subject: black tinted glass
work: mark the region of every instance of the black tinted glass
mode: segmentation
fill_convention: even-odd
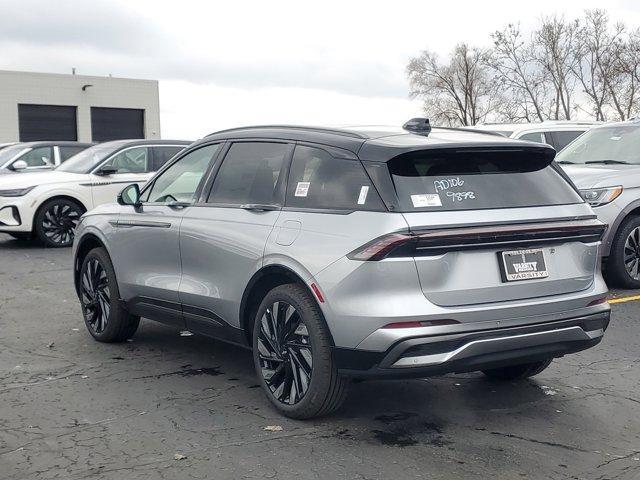
[[[279,204],[279,199],[277,193],[282,165],[291,148],[288,144],[274,143],[255,143],[237,143],[232,145],[227,154],[216,177],[208,202],[237,205],[248,204]]]
[[[379,210],[384,209],[381,201],[359,161],[336,159],[323,149],[303,146],[297,146],[295,151],[288,182],[286,205],[292,207],[320,209]]]
[[[556,131],[554,132],[547,132],[546,135],[551,137],[551,142],[555,149],[558,151],[562,150],[565,147],[584,132],[582,131]]]
[[[60,146],[59,149],[61,160],[63,162],[87,148],[83,146]]]
[[[463,210],[539,206],[579,203],[583,201],[580,196],[551,164],[550,154],[533,151],[471,151],[414,152],[398,156],[390,161],[388,165],[403,211],[424,211]]]
[[[158,170],[179,152],[185,147],[167,146],[163,146],[161,147],[152,147],[153,155],[153,159],[152,166],[153,172]]]

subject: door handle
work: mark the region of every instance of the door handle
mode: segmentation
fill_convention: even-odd
[[[243,209],[253,211],[271,211],[280,210],[280,205],[263,204],[245,204],[241,205],[242,210]]]
[[[191,205],[191,203],[189,202],[172,201],[167,204],[170,208],[180,209],[185,208]]]

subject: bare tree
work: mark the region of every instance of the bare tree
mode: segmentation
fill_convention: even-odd
[[[533,43],[524,39],[519,24],[509,24],[502,30],[495,31],[491,36],[494,43],[494,50],[490,67],[496,72],[496,76],[502,87],[508,92],[511,101],[505,102],[502,106],[504,115],[511,121],[545,121],[545,104],[548,104],[548,88],[540,66],[536,59]]]
[[[577,60],[575,54],[576,35],[579,26],[577,21],[567,22],[564,17],[554,16],[542,18],[540,28],[534,33],[534,37],[536,58],[546,75],[548,75],[554,90],[554,102],[550,118],[571,120],[573,107],[572,98],[575,86],[573,71]]]
[[[413,98],[419,97],[423,99],[425,110],[434,120],[451,125],[474,125],[485,120],[495,109],[498,97],[498,90],[489,70],[489,51],[471,47],[464,43],[456,46],[448,63],[440,63],[434,53],[426,50],[418,57],[412,59],[407,68]]]

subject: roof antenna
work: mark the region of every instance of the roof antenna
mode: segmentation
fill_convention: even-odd
[[[430,123],[428,118],[416,117],[418,118],[413,118],[404,124],[402,128],[407,131],[415,134],[427,136],[430,133],[431,129]]]

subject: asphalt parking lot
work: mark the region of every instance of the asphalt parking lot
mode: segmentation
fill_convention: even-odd
[[[351,479],[466,478],[640,479],[640,301],[613,304],[612,324],[599,347],[554,362],[550,368],[530,382],[501,384],[489,381],[479,374],[451,375],[431,379],[356,383],[344,407],[334,416],[315,421],[294,421],[276,415],[256,383],[250,352],[199,336],[180,336],[178,331],[146,321],[130,343],[105,345],[94,342],[85,330],[71,280],[70,249],[50,250],[0,234],[0,479],[98,478],[113,479],[347,478]]]

